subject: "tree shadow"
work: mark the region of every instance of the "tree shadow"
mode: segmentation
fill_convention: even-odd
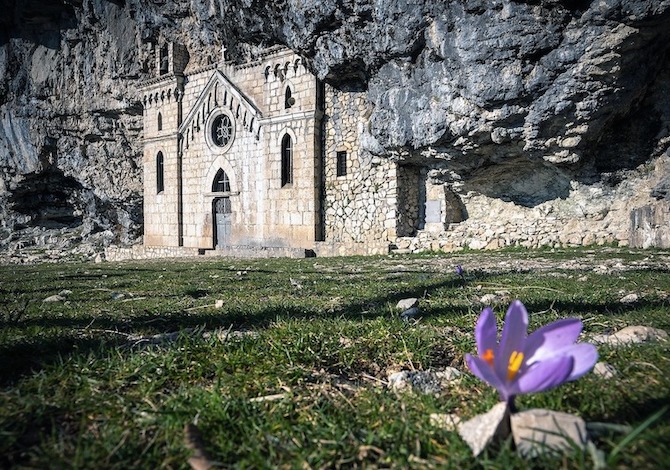
[[[28,337],[24,334],[22,339],[0,347],[0,386],[10,385],[26,375],[41,370],[71,354],[101,353],[106,349],[126,345],[130,334],[145,334],[166,333],[195,328],[207,330],[224,329],[247,330],[263,330],[280,319],[305,320],[336,318],[353,321],[363,321],[389,316],[389,305],[395,306],[399,300],[410,297],[419,298],[428,293],[443,289],[451,290],[459,287],[462,281],[458,279],[443,279],[435,282],[425,282],[384,295],[371,296],[350,302],[344,301],[333,309],[327,309],[322,305],[300,305],[299,298],[294,302],[276,302],[271,300],[250,306],[234,301],[220,308],[212,305],[168,312],[144,310],[137,314],[117,317],[112,313],[102,315],[98,313],[73,317],[59,315],[22,318],[16,321],[0,320],[0,328],[22,329],[27,332],[38,328],[47,330],[47,334],[39,337]],[[206,290],[186,288],[182,294],[175,294],[171,298],[202,298],[208,295]],[[291,291],[294,296],[303,295],[301,291]],[[459,316],[463,312],[454,312]]]
[[[279,285],[277,300],[260,296],[249,304],[244,303],[244,296],[236,297],[238,291],[224,290],[217,292],[189,285],[180,287],[180,292],[169,296],[159,293],[160,299],[150,299],[151,305],[139,304],[136,311],[126,314],[117,312],[112,301],[104,314],[89,307],[91,301],[100,303],[100,299],[71,301],[78,309],[92,313],[75,316],[62,316],[48,312],[38,316],[27,316],[15,321],[0,320],[0,329],[25,329],[20,339],[0,347],[0,385],[12,384],[27,374],[36,372],[71,354],[102,353],[105,349],[118,347],[128,342],[127,335],[169,333],[191,328],[249,330],[263,330],[280,319],[301,320],[326,319],[335,318],[358,322],[379,318],[398,319],[399,311],[393,310],[398,301],[410,297],[422,298],[433,294],[443,297],[463,286],[465,281],[453,275],[417,270],[401,270],[402,275],[413,275],[413,285],[403,287],[394,283],[392,292],[365,296],[352,301],[343,300],[338,304],[326,308],[326,299],[319,300],[322,295],[332,297],[332,293],[309,288],[299,289],[291,288],[288,275],[323,276],[323,271],[307,267],[297,274],[293,271],[278,279],[268,280]],[[665,302],[643,299],[634,305],[626,305],[619,302],[604,302],[556,301],[548,300],[524,302],[529,312],[555,311],[609,315],[619,314],[638,309],[664,307]],[[460,318],[472,312],[469,307],[450,306],[429,308],[422,312],[421,317],[447,317]],[[165,306],[164,300],[200,301],[223,293],[231,300],[222,306],[211,304],[186,308],[176,305]],[[490,278],[518,273],[514,271],[491,273],[472,271],[476,278],[473,282],[484,282]],[[365,270],[344,272],[340,269],[332,282],[335,286],[347,282],[348,274],[367,276]],[[35,337],[29,336],[30,332],[41,328],[47,331]],[[239,284],[235,289],[261,288]],[[248,270],[249,276],[266,270]],[[417,275],[426,277],[416,283]],[[267,273],[278,273],[270,268]],[[268,288],[277,288],[271,283]]]

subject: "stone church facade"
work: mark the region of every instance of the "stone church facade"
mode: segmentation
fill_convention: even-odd
[[[338,91],[317,80],[305,67],[301,58],[288,49],[277,47],[267,49],[254,60],[240,65],[225,60],[197,70],[188,70],[188,53],[184,47],[171,43],[156,49],[156,77],[142,84],[141,91],[144,108],[144,250],[165,255],[182,254],[195,250],[202,254],[274,255],[288,256],[386,253],[398,234],[398,170],[396,164],[385,159],[361,155],[360,134],[368,108],[363,93]]]

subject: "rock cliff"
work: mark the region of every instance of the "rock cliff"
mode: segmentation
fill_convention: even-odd
[[[111,243],[132,244],[141,236],[142,108],[136,90],[137,82],[148,77],[154,62],[153,45],[163,38],[187,45],[193,67],[214,61],[224,45],[235,60],[243,61],[261,47],[282,43],[304,56],[314,74],[341,89],[363,91],[374,108],[361,140],[369,153],[428,168],[430,178],[462,197],[467,210],[484,221],[490,201],[530,209],[551,204],[544,212],[581,212],[601,220],[616,206],[612,222],[629,231],[628,213],[651,220],[666,204],[668,180],[664,155],[670,144],[670,0],[661,0],[197,0],[3,0],[0,25],[0,249],[9,254],[30,248],[90,254]],[[665,235],[654,232],[655,244],[663,244]]]

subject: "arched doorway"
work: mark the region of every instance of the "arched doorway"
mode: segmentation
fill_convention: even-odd
[[[221,248],[230,246],[230,242],[232,227],[232,217],[231,202],[229,197],[220,197],[214,199],[213,203],[214,223],[214,244],[215,248]]]
[[[230,245],[230,241],[232,228],[232,211],[230,197],[230,184],[229,177],[223,169],[219,169],[215,176],[212,185],[212,193],[220,193],[220,197],[216,197],[213,201],[214,241],[215,248],[222,248]]]

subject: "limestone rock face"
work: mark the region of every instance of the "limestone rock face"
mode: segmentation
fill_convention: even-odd
[[[12,250],[39,247],[71,248],[86,239],[96,244],[105,244],[115,240],[125,242],[136,240],[141,227],[141,169],[138,165],[141,156],[142,109],[134,93],[134,84],[143,74],[139,59],[141,27],[131,9],[111,2],[43,2],[32,0],[3,5],[4,23],[0,37],[0,188],[1,210],[0,246]]]
[[[175,0],[74,0],[66,2],[3,0],[0,25],[0,250],[12,252],[32,246],[57,246],[66,250],[85,241],[89,255],[108,243],[131,244],[141,240],[142,107],[136,91],[138,82],[151,76],[154,45],[163,40],[179,41],[189,49],[189,68],[208,64],[220,56],[222,45],[233,60],[244,61],[262,47],[282,43],[303,55],[314,74],[341,89],[364,93],[372,111],[358,137],[366,152],[424,168],[432,184],[445,186],[456,201],[465,245],[498,247],[509,243],[510,233],[487,235],[486,220],[510,220],[518,208],[535,210],[543,224],[548,215],[573,231],[530,239],[525,227],[521,244],[585,243],[627,240],[629,230],[634,230],[641,244],[663,244],[668,238],[655,224],[667,210],[668,164],[658,165],[670,143],[670,0],[542,0],[531,2],[504,0],[357,0]],[[599,238],[582,219],[599,221],[609,232]],[[460,220],[482,214],[475,229]],[[501,210],[488,217],[491,206]]]

